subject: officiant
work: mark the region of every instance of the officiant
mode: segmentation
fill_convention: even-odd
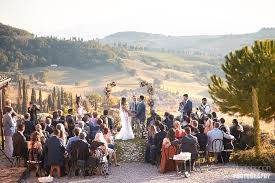
[[[131,113],[132,114],[131,119],[131,123],[134,130],[137,131],[138,126],[139,124],[137,123],[139,123],[136,116],[137,112],[137,110],[138,104],[137,99],[135,95],[133,95],[132,98],[132,100],[129,104],[129,110]]]

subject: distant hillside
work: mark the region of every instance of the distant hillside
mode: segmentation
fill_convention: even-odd
[[[254,33],[245,34],[233,35],[199,36],[167,36],[159,34],[155,34],[139,32],[121,32],[110,35],[101,40],[103,43],[114,44],[118,44],[118,43],[131,45],[140,47],[144,47],[148,49],[152,49],[160,51],[166,50],[167,51],[191,53],[194,52],[208,53],[209,55],[222,56],[222,57],[231,51],[239,48],[243,46],[252,44],[255,40],[270,39],[275,39],[275,28],[264,28],[259,31]]]
[[[32,34],[27,31],[20,29],[16,28],[0,23],[0,36],[9,36],[13,37],[22,36],[31,37],[34,35]]]
[[[5,71],[15,71],[19,69],[29,68],[30,67],[47,66],[52,64],[56,64],[62,66],[70,66],[82,68],[108,63],[111,61],[115,61],[120,58],[127,58],[127,51],[122,48],[114,48],[108,45],[102,44],[95,40],[87,41],[83,41],[83,39],[74,37],[68,40],[62,39],[58,39],[54,37],[37,37],[26,31],[2,24],[0,24],[0,70]]]

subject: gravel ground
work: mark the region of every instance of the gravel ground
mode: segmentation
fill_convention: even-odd
[[[202,172],[193,172],[189,178],[185,178],[184,176],[176,176],[175,172],[164,174],[158,173],[157,167],[149,164],[139,163],[125,163],[118,167],[111,167],[111,174],[106,178],[101,176],[85,177],[75,177],[71,178],[67,177],[59,178],[54,179],[54,182],[58,182],[63,183],[67,182],[70,183],[85,183],[89,182],[94,183],[110,182],[115,183],[143,183],[147,182],[156,183],[166,182],[177,183],[177,182],[182,183],[194,183],[194,182],[198,183],[202,182],[204,183],[209,182],[224,183],[235,182],[233,183],[242,182],[248,183],[261,182],[275,182],[275,174],[258,170],[246,168],[234,165],[218,165],[210,166],[207,171],[207,167],[202,167]],[[266,179],[244,179],[236,178],[236,176],[240,176],[243,175],[263,175],[270,177]],[[37,178],[31,177],[25,181],[29,183],[37,182]]]

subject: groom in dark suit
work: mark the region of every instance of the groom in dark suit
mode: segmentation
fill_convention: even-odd
[[[188,94],[184,94],[183,96],[183,100],[180,104],[180,106],[179,110],[182,114],[182,118],[184,116],[186,116],[190,117],[190,115],[192,111],[192,103],[188,98]]]
[[[138,103],[137,107],[136,118],[138,119],[139,123],[138,132],[138,136],[140,136],[140,132],[141,130],[143,134],[144,130],[144,124],[146,117],[146,106],[144,101],[144,97],[142,94],[139,99],[140,102]]]

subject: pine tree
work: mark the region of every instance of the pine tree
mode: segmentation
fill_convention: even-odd
[[[215,103],[218,105],[221,112],[225,112],[231,114],[237,113],[241,115],[245,115],[253,117],[254,121],[253,125],[255,129],[256,154],[259,155],[260,145],[260,127],[259,120],[264,120],[269,123],[275,116],[275,110],[274,79],[273,75],[275,66],[275,40],[271,41],[256,41],[251,48],[246,47],[231,53],[225,57],[225,62],[222,66],[222,69],[225,73],[225,80],[215,75],[211,76],[211,83],[209,86],[209,92]]]
[[[27,112],[28,98],[27,88],[25,79],[23,79],[23,85],[22,83],[23,87],[23,91],[22,89],[23,93],[22,108],[22,112],[25,113]]]
[[[19,81],[18,86],[18,103],[17,101],[18,109],[17,108],[18,112],[18,113],[22,113],[22,90],[21,81]]]
[[[32,88],[31,95],[31,102],[36,103],[37,102],[36,99],[36,92],[34,88]]]
[[[40,108],[40,110],[43,110],[44,109],[43,106],[42,91],[43,90],[39,89],[39,97],[38,101]]]

